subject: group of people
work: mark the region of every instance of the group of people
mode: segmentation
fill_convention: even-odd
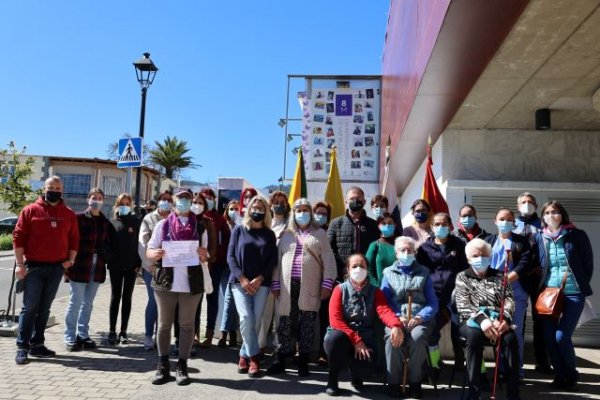
[[[175,381],[182,386],[190,382],[186,360],[200,348],[212,346],[219,307],[223,308],[218,347],[238,346],[237,330],[242,334],[237,371],[252,377],[285,373],[289,358],[296,356],[298,376],[309,376],[310,354],[319,351],[319,362],[328,366],[327,395],[339,395],[338,376],[349,367],[352,386],[359,390],[375,370],[386,371],[387,392],[392,397],[400,397],[402,392],[416,398],[422,398],[421,379],[425,363],[436,372],[442,364],[439,346],[442,328],[449,322],[456,365],[466,364],[470,399],[478,399],[485,382],[484,345],[501,343],[500,374],[506,379],[508,399],[519,399],[519,382],[523,377],[523,334],[529,298],[533,305],[543,288],[565,287],[564,313],[558,320],[540,317],[532,306],[537,371],[554,374],[553,388],[576,391],[578,378],[572,336],[588,295],[592,294],[593,255],[587,234],[573,225],[565,208],[555,200],[542,205],[539,218],[535,196],[526,192],[518,197],[519,216],[504,207],[496,213],[497,232],[488,233],[478,225],[475,207],[467,204],[460,209],[456,229],[448,213],[435,213],[423,198],[413,202],[411,211],[415,223],[402,229],[401,222],[390,213],[387,197],[376,195],[370,205],[374,219],[367,216],[363,189],[354,186],[346,192],[346,214],[331,220],[331,207],[325,202],[310,203],[305,197],[290,203],[285,193],[276,191],[267,199],[248,187],[239,200],[229,201],[222,215],[216,210],[216,194],[208,187],[195,194],[186,187],[164,192],[156,198],[156,209],[142,217],[132,212],[132,199],[127,193],[118,196],[109,219],[101,211],[105,195],[98,187],[90,190],[87,209],[77,215],[63,204],[61,179],[55,175],[45,182],[44,195],[22,211],[14,233],[17,278],[26,282],[17,343],[16,364],[28,363],[28,356],[51,357],[56,353],[44,346],[44,328],[61,278],[69,280],[70,298],[65,320],[65,344],[70,351],[97,347],[89,332],[89,321],[98,285],[105,280],[107,266],[112,287],[108,339],[109,344],[126,343],[133,287],[140,271],[148,289],[144,347],[158,350],[158,365],[152,384],[165,384],[171,379],[170,354],[176,353]],[[169,265],[167,241],[195,242],[188,266]],[[200,335],[200,312],[203,294],[207,297],[207,318],[204,339]],[[274,361],[264,372],[261,368],[265,348],[275,345]],[[115,329],[121,307],[121,330]],[[175,347],[171,349],[173,327]]]

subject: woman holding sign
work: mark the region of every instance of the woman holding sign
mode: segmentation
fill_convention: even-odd
[[[178,188],[175,192],[175,212],[170,214],[167,218],[158,222],[147,245],[147,257],[156,261],[157,265],[153,279],[153,286],[158,309],[158,325],[157,340],[159,360],[156,374],[151,383],[156,384],[164,384],[170,380],[169,350],[171,329],[176,314],[180,325],[179,348],[179,359],[176,366],[176,381],[178,385],[185,385],[190,383],[187,370],[187,361],[193,343],[195,312],[204,290],[203,272],[200,263],[207,263],[207,233],[199,234],[196,226],[197,220],[190,212],[193,194],[189,188]],[[187,246],[193,251],[184,251]],[[174,310],[179,306],[179,314]]]

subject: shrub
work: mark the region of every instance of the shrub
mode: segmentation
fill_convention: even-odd
[[[12,250],[13,246],[13,239],[12,234],[0,234],[0,251],[8,250]]]

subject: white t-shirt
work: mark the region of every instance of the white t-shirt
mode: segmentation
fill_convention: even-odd
[[[174,268],[173,275],[173,280],[171,288],[171,292],[190,293],[190,290],[187,266],[183,268]],[[149,249],[160,249],[162,246],[162,229],[166,220],[161,220],[156,225],[148,242],[147,247]],[[207,247],[207,235],[206,231],[202,235],[200,241],[200,247]],[[188,217],[178,217],[183,226],[187,224],[189,219]],[[201,266],[197,267],[201,269]]]

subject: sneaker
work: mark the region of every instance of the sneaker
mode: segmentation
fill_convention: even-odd
[[[119,339],[120,343],[124,344],[128,344],[129,342],[129,340],[126,332],[122,332],[120,333],[119,334]]]
[[[144,349],[148,351],[150,351],[154,349],[154,342],[152,338],[152,336],[145,336],[144,343]]]
[[[567,383],[565,379],[557,376],[554,379],[549,385],[551,389],[561,389],[565,388]]]
[[[248,376],[252,378],[259,378],[261,375],[260,366],[260,362],[258,356],[253,356],[255,357],[251,357],[248,372]]]
[[[53,351],[47,348],[47,347],[43,345],[41,346],[32,347],[29,354],[34,357],[41,358],[51,358],[56,356],[56,352]]]
[[[177,385],[184,386],[182,385],[187,385],[190,383],[190,379],[188,375],[187,362],[186,360],[180,359],[177,364],[176,367],[176,381]]]
[[[353,387],[358,391],[362,390],[364,386],[364,383],[362,379],[356,378],[352,378],[351,383],[352,387]]]
[[[96,342],[92,340],[92,339],[88,337],[86,338],[82,338],[78,336],[77,337],[77,343],[81,348],[89,350],[90,349],[95,349],[97,346]]]
[[[70,352],[80,351],[80,347],[78,343],[74,342],[67,342],[65,345],[66,350]]]
[[[241,356],[240,357],[238,364],[238,373],[242,374],[247,373],[248,373],[249,369],[249,359]]]
[[[167,383],[170,379],[170,366],[168,356],[160,356],[159,359],[156,373],[152,380],[152,384],[157,385],[161,385]]]
[[[27,364],[29,363],[28,354],[27,350],[22,349],[18,349],[16,355],[15,360],[16,364],[21,365]]]
[[[115,345],[119,343],[119,339],[116,334],[116,332],[110,332],[108,336],[108,343],[111,345]]]

